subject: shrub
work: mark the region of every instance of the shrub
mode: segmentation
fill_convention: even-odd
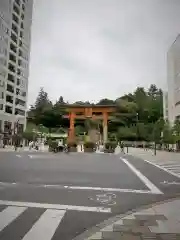
[[[52,151],[56,149],[57,151],[58,146],[58,142],[56,141],[51,141],[49,144],[49,150]]]
[[[107,142],[106,141],[105,146],[104,152],[109,153],[113,153],[114,152],[117,145],[116,142]]]
[[[94,149],[96,145],[94,142],[87,142],[84,144],[84,148],[87,148]]]
[[[105,149],[115,149],[117,145],[116,142],[106,142],[105,145]]]

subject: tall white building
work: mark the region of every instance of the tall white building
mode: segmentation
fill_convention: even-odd
[[[26,114],[27,100],[28,86],[29,64],[31,31],[33,0],[0,0],[0,130],[4,132],[8,132],[14,129],[21,131],[25,128],[26,122]]]
[[[168,92],[168,119],[171,124],[173,124],[176,119],[180,119],[180,35],[178,35],[178,36],[172,45],[168,52],[167,57],[167,74]]]

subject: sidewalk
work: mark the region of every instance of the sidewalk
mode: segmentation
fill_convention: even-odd
[[[48,150],[48,146],[45,146],[43,150],[37,150],[33,149],[29,150],[29,147],[26,147],[18,148],[17,152],[47,152]],[[14,152],[15,150],[14,151],[14,146],[6,146],[6,148],[0,148],[0,152]]]
[[[105,222],[105,227],[101,228],[102,224],[96,227],[97,230],[99,226],[100,227],[98,231],[90,234],[91,230],[84,233],[84,236],[82,235],[73,239],[80,240],[82,239],[87,240],[118,240],[116,239],[123,240],[180,240],[180,198],[156,204],[138,211],[134,211],[133,213],[128,213],[124,215],[117,216],[106,221]]]
[[[154,149],[148,149],[146,152],[144,149],[138,148],[130,148],[129,146],[128,150],[128,154],[136,156],[149,161],[152,160],[163,160],[165,159],[166,161],[179,160],[180,163],[180,153],[173,152],[161,151],[157,150],[156,153],[156,155],[154,155]],[[126,148],[125,151],[126,153]]]

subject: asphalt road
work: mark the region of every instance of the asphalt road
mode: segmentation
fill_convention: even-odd
[[[90,228],[110,217],[141,206],[176,196],[180,193],[180,185],[166,185],[162,184],[164,181],[180,183],[180,179],[137,158],[127,155],[90,154],[82,153],[63,154],[39,153],[31,153],[25,152],[15,153],[0,153],[0,240],[12,240],[26,240],[35,239],[54,240],[58,239],[71,240],[85,230]]]

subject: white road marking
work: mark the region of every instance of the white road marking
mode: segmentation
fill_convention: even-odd
[[[22,156],[20,155],[16,155],[16,157],[22,158]]]
[[[62,219],[63,218],[66,211],[63,210],[47,209],[41,216],[39,219],[33,226],[28,233],[24,236],[22,240],[41,240],[39,239],[47,240],[51,240],[56,230]]]
[[[27,207],[40,208],[49,209],[66,210],[72,210],[81,211],[98,212],[102,212],[111,213],[111,208],[97,207],[82,206],[70,205],[51,204],[45,203],[27,202],[20,202],[12,201],[0,200],[0,205],[14,206],[21,207]]]
[[[136,174],[139,179],[150,189],[152,193],[157,194],[163,194],[162,191],[159,190],[152,182],[137,169],[125,159],[120,157],[121,160],[131,169],[134,174]]]
[[[180,178],[180,175],[173,172],[163,167],[158,165],[159,164],[153,163],[150,161],[143,159],[144,161],[162,170],[178,178]]]
[[[33,158],[33,156],[32,155],[28,155],[29,158]]]
[[[0,182],[0,187],[1,185],[4,187],[16,187],[27,186],[39,188],[43,188],[58,189],[63,189],[80,190],[91,191],[116,192],[129,193],[146,194],[153,194],[155,193],[149,190],[144,190],[130,189],[112,188],[99,187],[81,186],[71,186],[65,185],[47,184],[34,184],[22,183],[18,182],[16,183]],[[155,194],[157,194],[156,192]]]
[[[4,209],[4,210],[0,212],[0,231],[1,231],[8,225],[12,222],[27,209],[27,207],[21,206],[22,207],[12,206],[8,206],[8,207]]]
[[[112,188],[95,187],[81,186],[64,186],[64,188],[66,188],[76,190],[91,190],[98,191],[113,192],[120,192],[135,193],[143,193],[152,194],[152,192],[147,190],[142,190],[128,189]]]

